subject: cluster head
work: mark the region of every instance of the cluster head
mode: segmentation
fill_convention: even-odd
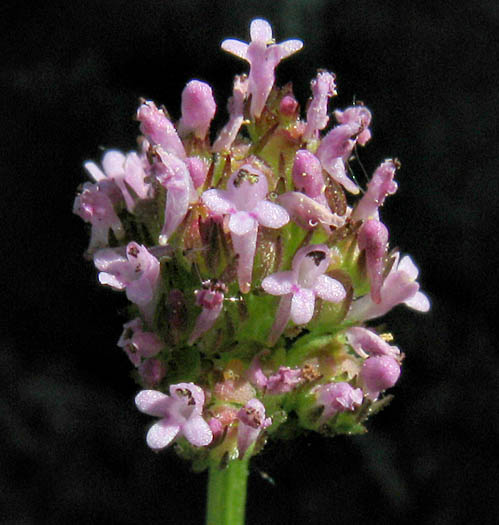
[[[335,75],[320,69],[311,83],[311,96],[303,113],[289,83],[283,87],[275,85],[275,69],[281,60],[302,49],[299,39],[275,43],[269,23],[259,19],[251,22],[249,44],[229,38],[221,48],[249,63],[249,72],[236,76],[228,105],[228,122],[216,135],[210,127],[217,108],[210,85],[195,79],[189,82],[182,93],[180,118],[176,120],[154,102],[141,100],[137,115],[141,133],[137,150],[126,154],[112,149],[104,154],[100,166],[90,161],[84,166],[93,181],[85,183],[74,201],[74,212],[92,227],[87,257],[92,258],[102,284],[125,293],[130,302],[129,315],[118,343],[135,367],[134,376],[143,389],[136,397],[137,409],[158,419],[149,430],[146,443],[156,451],[174,443],[179,454],[192,460],[196,470],[259,452],[267,438],[288,438],[308,429],[329,435],[364,432],[364,419],[386,404],[389,397],[382,394],[398,381],[403,357],[392,336],[365,325],[402,303],[418,311],[428,311],[429,303],[416,281],[418,270],[410,258],[390,249],[388,228],[380,221],[380,207],[398,189],[394,178],[399,165],[395,159],[385,160],[376,168],[366,188],[361,188],[354,177],[356,151],[370,140],[371,112],[361,103],[330,114],[329,101],[336,93]]]

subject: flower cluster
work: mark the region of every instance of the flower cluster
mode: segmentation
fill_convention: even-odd
[[[331,119],[328,105],[336,93],[335,75],[321,69],[311,83],[311,97],[303,116],[290,86],[275,86],[275,69],[280,61],[301,49],[302,41],[290,40],[277,44],[265,19],[251,22],[249,44],[232,39],[223,41],[221,48],[249,63],[249,73],[236,76],[228,106],[229,120],[216,137],[210,127],[217,109],[210,85],[196,79],[189,82],[182,93],[180,119],[175,119],[152,101],[141,100],[137,113],[141,133],[136,151],[125,154],[114,150],[105,153],[100,166],[90,161],[84,165],[93,181],[84,184],[74,203],[74,212],[92,227],[87,256],[93,259],[100,283],[127,295],[130,314],[118,343],[137,370],[135,377],[143,389],[136,397],[137,409],[157,419],[147,434],[147,444],[156,451],[175,442],[178,453],[192,460],[197,469],[259,452],[268,437],[275,439],[307,429],[329,435],[364,432],[364,419],[386,403],[385,391],[399,379],[403,356],[389,333],[380,333],[364,324],[401,304],[425,313],[430,303],[417,284],[418,271],[411,259],[389,248],[389,232],[379,216],[386,197],[396,192],[395,174],[400,164],[391,158],[379,164],[363,192],[354,178],[355,150],[370,141],[371,112],[361,104],[335,111]]]

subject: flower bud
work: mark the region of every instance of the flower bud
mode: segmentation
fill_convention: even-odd
[[[216,111],[216,104],[213,96],[211,87],[206,83],[196,80],[192,80],[187,84],[182,93],[182,99],[181,106],[182,116],[179,122],[179,130],[181,135],[184,136],[192,132],[197,138],[201,139],[205,138],[212,120]]]

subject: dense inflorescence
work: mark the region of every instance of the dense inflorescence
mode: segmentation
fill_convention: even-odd
[[[403,355],[392,342],[393,336],[365,326],[365,321],[379,317],[400,303],[420,311],[428,311],[429,303],[416,281],[418,271],[410,258],[388,248],[388,231],[378,215],[386,197],[398,190],[394,177],[399,165],[395,159],[383,161],[363,191],[352,176],[351,162],[356,149],[370,141],[371,112],[361,103],[333,113],[337,123],[324,133],[331,120],[327,103],[336,94],[335,75],[321,69],[311,83],[311,96],[304,119],[290,85],[276,87],[274,71],[279,62],[303,47],[298,39],[275,44],[267,21],[252,21],[250,44],[231,39],[223,42],[221,48],[249,62],[250,73],[236,76],[228,104],[229,120],[211,143],[210,125],[217,108],[209,85],[196,79],[189,82],[182,93],[180,119],[175,123],[165,109],[143,99],[137,112],[141,133],[138,150],[126,154],[112,149],[104,154],[100,166],[90,161],[84,166],[93,181],[84,184],[74,203],[74,212],[91,225],[91,239],[86,255],[94,261],[102,284],[127,293],[130,317],[118,342],[135,367],[135,379],[144,389],[136,396],[137,409],[158,419],[149,430],[146,443],[156,451],[175,442],[178,453],[192,460],[196,469],[259,452],[267,437],[287,439],[307,429],[329,435],[363,433],[365,419],[385,405],[390,396],[382,396],[399,378]]]

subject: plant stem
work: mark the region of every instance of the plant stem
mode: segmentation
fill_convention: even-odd
[[[209,473],[207,497],[207,504],[206,525],[244,525],[245,519],[245,509],[248,469],[250,453],[244,458],[230,461],[226,469],[221,469],[216,466],[209,467]]]

